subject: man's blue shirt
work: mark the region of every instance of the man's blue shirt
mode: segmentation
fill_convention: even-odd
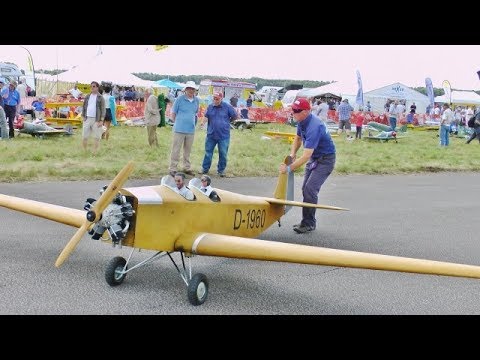
[[[237,119],[237,114],[232,106],[222,101],[219,106],[215,106],[214,104],[210,104],[207,109],[205,116],[208,120],[207,136],[215,140],[222,140],[230,138],[230,121]]]
[[[319,118],[312,114],[309,114],[305,120],[298,122],[297,129],[297,135],[302,138],[304,148],[314,149],[311,158],[316,159],[323,155],[334,154],[336,151],[335,145],[324,123]]]
[[[196,116],[199,109],[199,99],[196,97],[193,98],[193,101],[189,101],[185,95],[180,95],[176,100],[171,111],[176,114],[175,120],[173,128],[174,132],[190,134],[195,134]]]

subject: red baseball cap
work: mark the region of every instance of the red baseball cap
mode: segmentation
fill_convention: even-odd
[[[220,92],[215,92],[214,94],[213,92],[213,97],[223,98],[223,94]]]
[[[304,98],[299,98],[293,102],[292,106],[291,106],[293,110],[309,110],[311,109],[310,104],[308,100]]]

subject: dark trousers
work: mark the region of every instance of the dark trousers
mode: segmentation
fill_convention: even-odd
[[[474,130],[472,134],[468,140],[467,139],[466,144],[468,144],[478,136],[476,130]],[[480,137],[478,138],[479,140],[480,143]]]
[[[13,124],[16,114],[17,110],[17,106],[15,104],[14,106],[10,105],[5,105],[4,108],[6,117],[8,121],[9,127],[9,137],[12,138],[14,137],[14,129]]]
[[[355,138],[361,139],[362,131],[362,126],[356,126],[356,134]]]
[[[331,154],[314,161],[310,158],[305,167],[305,174],[302,186],[303,202],[317,204],[318,202],[318,195],[321,187],[325,181],[332,172],[334,168],[336,160],[335,154]],[[302,224],[306,226],[311,226],[316,228],[316,219],[315,217],[316,209],[303,207],[302,210]],[[314,168],[312,170],[312,163],[316,162],[318,162]]]

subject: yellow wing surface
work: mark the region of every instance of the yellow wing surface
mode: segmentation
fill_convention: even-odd
[[[287,200],[271,198],[261,198],[271,204],[275,204],[291,206],[304,207],[332,210],[342,210],[347,211],[350,209],[340,207],[325,205],[319,204],[315,204],[302,202]]]
[[[86,211],[51,204],[32,200],[0,194],[0,205],[7,208],[43,218],[79,228],[83,223],[85,221]]]
[[[258,260],[318,265],[357,268],[438,275],[476,278],[480,278],[480,267],[476,266],[420,259],[334,249],[256,239],[206,233],[182,234],[175,244],[175,250],[201,255]]]

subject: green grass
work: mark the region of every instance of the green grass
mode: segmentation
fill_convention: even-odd
[[[1,163],[0,182],[44,181],[51,180],[80,180],[111,179],[131,159],[135,161],[135,169],[131,178],[138,179],[159,178],[168,173],[172,134],[172,127],[157,128],[160,147],[152,148],[148,146],[146,129],[141,127],[112,126],[109,142],[102,139],[99,152],[95,158],[90,153],[84,153],[81,144],[81,129],[76,130],[76,135],[40,139],[23,134],[10,141],[0,141],[0,159]],[[439,148],[437,131],[410,131],[399,142],[347,141],[340,137],[334,138],[337,150],[337,161],[334,174],[393,174],[448,171],[480,171],[480,145],[476,139],[468,146],[463,138],[450,137],[450,147]],[[227,176],[277,176],[279,164],[290,151],[290,144],[281,139],[262,140],[265,131],[272,130],[283,132],[294,132],[295,128],[287,125],[273,124],[258,124],[252,131],[232,130],[227,169]],[[200,170],[204,152],[205,131],[197,130],[190,160],[195,171]],[[215,173],[219,154],[215,151],[211,171]],[[300,175],[303,170],[296,170]]]

